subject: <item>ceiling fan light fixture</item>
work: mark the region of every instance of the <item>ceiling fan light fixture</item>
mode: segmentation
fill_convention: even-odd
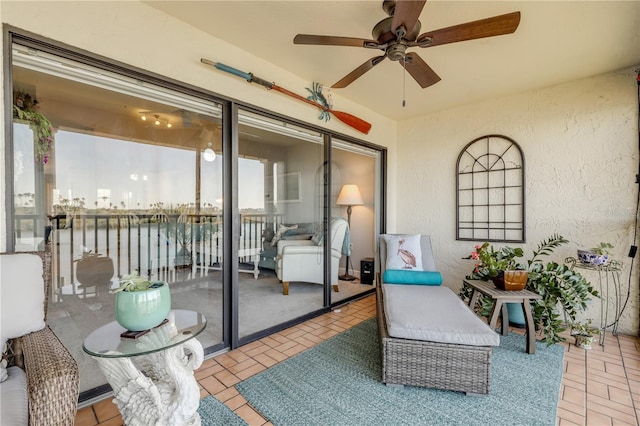
[[[212,144],[213,143],[209,142],[207,147],[203,152],[203,156],[204,160],[208,162],[212,162],[215,160],[216,156],[215,152],[212,148]]]

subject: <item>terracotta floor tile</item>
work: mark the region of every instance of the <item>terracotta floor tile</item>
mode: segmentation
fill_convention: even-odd
[[[216,373],[220,371],[224,370],[224,367],[219,364],[216,363],[216,364],[204,369],[202,368],[198,369],[194,374],[197,380],[200,380],[208,376],[214,375]]]
[[[613,387],[609,387],[609,399],[610,399],[619,403],[633,408],[633,404],[632,400],[631,395],[628,391]]]
[[[112,397],[104,400],[100,401],[93,405],[94,411],[96,415],[98,422],[102,423],[109,419],[121,415],[116,405],[112,401]]]
[[[99,424],[101,426],[124,426],[124,423],[120,415],[117,416]]]
[[[288,358],[286,355],[274,349],[265,352],[265,354],[279,362],[280,362]]]
[[[245,420],[250,426],[258,425],[262,425],[267,422],[262,416],[251,407],[246,404],[236,409],[235,413]]]
[[[622,365],[617,365],[613,363],[609,362],[605,362],[605,371],[609,374],[617,375],[618,376],[624,377],[626,376],[625,369]]]
[[[215,395],[216,398],[222,402],[224,402],[234,397],[239,394],[238,390],[234,387],[232,387],[224,390],[216,394]]]
[[[215,374],[214,377],[227,387],[229,387],[233,386],[239,382],[240,380],[239,378],[230,372],[225,370]]]
[[[266,367],[260,363],[256,363],[256,364],[242,371],[237,373],[236,376],[241,380],[245,380],[250,377],[262,371],[266,370]]]
[[[580,416],[584,416],[586,411],[585,409],[585,405],[584,403],[576,404],[573,403],[565,400],[561,398],[558,404],[558,408],[562,408],[563,410],[568,411]]]
[[[570,424],[574,424],[583,425],[585,424],[585,418],[583,414],[580,414],[573,411],[568,410],[560,406],[559,405],[558,412],[558,418],[564,420]]]
[[[238,363],[234,358],[230,357],[228,353],[227,353],[219,355],[215,358],[217,362],[221,365],[226,368],[228,368]]]
[[[233,374],[237,375],[241,372],[257,364],[258,364],[258,362],[252,358],[247,358],[247,359],[233,366],[228,369]]]
[[[587,413],[592,411],[611,418],[615,418],[627,422],[636,422],[634,410],[620,404],[616,404],[612,401],[604,400],[598,402],[591,400],[592,396],[588,396],[587,407]],[[624,407],[624,409],[620,409],[620,407]],[[589,418],[588,413],[586,418]]]
[[[588,426],[607,426],[612,424],[612,419],[608,416],[592,410],[587,410],[586,423],[584,423]]]
[[[200,385],[206,389],[208,393],[216,395],[215,394],[225,390],[227,387],[214,376],[209,376],[199,381]]]
[[[272,348],[280,345],[282,343],[269,336],[268,336],[261,339],[260,338],[260,342],[261,342]]]
[[[77,426],[95,426],[98,422],[92,407],[88,406],[78,410],[77,409],[74,425]]]
[[[574,388],[563,386],[562,397],[564,401],[570,402],[578,406],[583,410],[585,408],[586,394],[584,391],[574,389]]]
[[[599,396],[603,398],[610,398],[609,387],[607,384],[594,381],[588,381],[586,387],[587,393]]]
[[[584,376],[585,374],[585,367],[582,365],[570,362],[568,362],[565,371],[570,374],[578,376]]]
[[[256,361],[268,368],[278,363],[278,361],[271,357],[263,353],[257,355],[253,357]]]
[[[244,405],[248,402],[246,400],[242,395],[238,394],[237,395],[225,401],[224,400],[225,405],[231,409],[231,410],[235,410]]]
[[[280,352],[285,353],[285,351],[291,348],[299,345],[296,341],[292,340],[288,340],[287,342],[282,344],[279,346],[272,348]]]

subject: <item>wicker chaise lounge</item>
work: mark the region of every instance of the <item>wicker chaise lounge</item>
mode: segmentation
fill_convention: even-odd
[[[384,283],[382,278],[385,270],[386,245],[382,235],[379,242],[378,259],[379,270],[377,286],[377,315],[382,361],[382,381],[388,385],[411,385],[464,392],[468,394],[489,394],[492,347],[499,344],[499,336],[471,312],[467,306],[448,288]],[[423,269],[434,271],[435,267],[429,236],[423,235],[421,239]],[[403,304],[391,311],[394,324],[390,326],[388,320],[389,308],[385,303]],[[397,298],[398,290],[405,294],[404,300]],[[429,310],[438,312],[434,315],[429,316]],[[465,317],[464,321],[459,320],[460,316]],[[406,325],[398,322],[406,321]],[[407,332],[412,338],[406,337]]]
[[[2,338],[13,337],[10,341],[8,380],[0,384],[1,408],[0,424],[42,426],[73,426],[76,414],[79,386],[79,376],[76,361],[54,333],[49,326],[45,324],[51,278],[50,270],[51,258],[50,252],[32,252],[28,253],[0,253],[0,284],[2,288],[3,307],[2,318]],[[32,313],[35,318],[30,321],[25,321],[25,316],[31,317]],[[12,316],[16,310],[20,311],[17,319]],[[25,335],[18,334],[17,330],[25,330]],[[36,293],[40,293],[40,298],[34,297]]]

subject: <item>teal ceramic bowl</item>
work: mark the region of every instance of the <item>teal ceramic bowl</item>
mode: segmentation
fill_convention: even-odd
[[[131,292],[121,291],[116,294],[115,307],[115,311],[116,321],[123,327],[130,331],[141,331],[150,329],[159,325],[167,316],[171,308],[171,297],[168,284],[165,282],[156,282],[163,285],[159,287],[139,292]]]

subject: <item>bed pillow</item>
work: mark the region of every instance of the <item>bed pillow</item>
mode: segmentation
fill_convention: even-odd
[[[387,256],[385,269],[423,271],[420,235],[385,235]]]
[[[436,286],[442,284],[442,276],[440,272],[432,271],[399,270],[394,270],[386,269],[383,275],[383,282],[386,284],[397,284],[420,285],[432,285]]]

